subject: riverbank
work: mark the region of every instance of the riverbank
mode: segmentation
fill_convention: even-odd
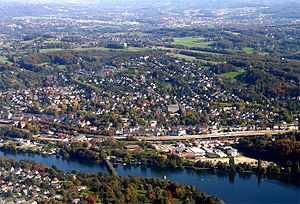
[[[241,155],[234,157],[235,164],[241,164],[245,163],[249,164],[253,166],[257,166],[258,164],[258,160],[253,158],[251,158]],[[206,162],[210,162],[215,165],[219,162],[230,164],[229,163],[230,158],[228,157],[224,157],[226,158],[203,158],[195,160],[194,160],[195,162],[199,161]],[[274,162],[262,161],[261,162],[261,166],[264,168],[266,168]]]
[[[133,161],[127,160],[127,162],[123,162],[117,161],[116,157],[110,157],[109,162],[105,153],[102,158],[93,159],[96,158],[93,156],[89,158],[83,155],[91,154],[88,149],[85,149],[86,153],[81,153],[79,158],[75,156],[79,154],[70,154],[63,149],[54,153],[48,153],[44,154],[38,150],[28,150],[24,151],[24,149],[13,148],[5,149],[1,146],[0,151],[8,151],[12,153],[26,153],[46,155],[53,155],[60,156],[65,159],[77,159],[84,160],[97,163],[106,164],[111,174],[116,176],[118,175],[113,166],[120,164],[128,166],[139,166],[148,168],[151,167],[163,167],[173,169],[182,169],[186,168],[191,169],[200,169],[219,170],[217,171],[244,173],[246,172],[255,173],[266,175],[278,175],[282,174],[285,175],[288,173],[278,170],[280,167],[271,162],[261,162],[265,165],[258,166],[258,160],[242,156],[235,157],[219,158],[203,158],[196,160],[183,160],[182,158],[172,155],[154,155],[158,158],[152,157],[147,162]],[[165,165],[166,159],[170,160],[169,163],[176,162],[176,166]],[[157,162],[160,158],[164,158],[164,161]],[[233,164],[230,164],[230,158],[234,160]],[[100,156],[100,154],[97,155]]]
[[[135,175],[139,177],[153,177],[163,179],[165,175],[167,179],[180,183],[192,185],[198,188],[202,191],[212,195],[216,195],[220,197],[227,203],[247,203],[251,204],[258,203],[297,203],[299,195],[299,184],[295,183],[296,179],[294,177],[285,175],[261,176],[257,176],[256,174],[228,172],[213,170],[174,169],[155,167],[127,166],[119,165],[118,166],[114,166],[117,172],[122,178],[131,175]],[[15,154],[0,152],[0,157],[4,156],[8,158],[13,158],[17,160],[27,159],[36,161],[50,167],[54,164],[58,169],[63,169],[67,172],[71,172],[74,170],[90,173],[109,172],[105,164],[76,159],[68,159],[58,158],[54,155],[50,156],[24,153]]]
[[[180,184],[167,180],[162,181],[161,179],[152,178],[139,178],[135,176],[131,176],[125,178],[114,176],[101,172],[96,175],[93,173],[84,173],[77,171],[72,171],[72,173],[66,173],[63,169],[59,169],[55,167],[47,167],[32,161],[25,160],[17,161],[0,157],[0,178],[5,177],[9,173],[10,175],[9,179],[1,180],[2,185],[0,191],[0,200],[4,200],[4,202],[23,203],[28,202],[33,203],[56,203],[60,202],[67,203],[77,203],[80,201],[83,203],[111,203],[115,202],[120,203],[174,203],[183,204],[187,201],[194,203],[225,204],[219,197],[209,195],[192,186]]]

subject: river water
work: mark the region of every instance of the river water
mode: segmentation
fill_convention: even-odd
[[[120,166],[116,166],[117,173],[121,176],[135,175],[139,177],[156,177],[163,178],[165,175],[169,180],[176,181],[183,184],[193,185],[200,189],[201,191],[211,195],[215,195],[223,199],[227,203],[300,203],[300,193],[299,178],[294,178],[287,176],[282,176],[275,178],[260,178],[253,174],[244,174],[208,171],[204,170],[194,170],[188,169],[180,170],[176,169],[154,168]],[[31,154],[17,153],[18,154],[0,152],[0,157],[13,158],[17,160],[27,159],[36,161],[50,167],[53,165],[68,172],[75,170],[86,172],[92,172],[96,173],[100,171],[109,172],[105,165],[101,165],[89,161],[72,159],[66,160],[52,156],[47,156]]]

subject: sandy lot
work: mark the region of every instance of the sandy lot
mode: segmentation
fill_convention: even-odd
[[[238,157],[234,157],[234,160],[236,164],[241,163],[249,163],[253,165],[256,165],[257,164],[257,160],[252,158],[250,158],[243,156],[236,156]],[[204,161],[209,161],[216,164],[216,163],[220,161],[224,163],[224,162],[229,163],[229,158],[203,158],[199,160]]]
[[[251,158],[243,156],[237,156],[233,158],[235,159],[234,160],[236,164],[243,163],[247,163],[252,165],[253,166],[257,166],[257,164],[258,160]],[[223,162],[224,164],[224,162],[229,163],[229,158],[201,158],[200,161],[209,161],[215,164],[219,161]],[[268,166],[273,162],[262,161],[262,167],[266,168]]]

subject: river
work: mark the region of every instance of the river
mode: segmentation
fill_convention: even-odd
[[[153,168],[120,166],[116,166],[117,173],[121,176],[135,175],[139,177],[158,177],[162,178],[165,176],[170,180],[189,185],[194,185],[202,191],[211,195],[215,195],[221,198],[227,203],[300,203],[300,187],[297,181],[298,178],[292,178],[288,176],[281,176],[277,178],[260,178],[253,174],[244,174],[220,172],[216,172],[204,170],[198,170],[184,169],[184,170],[160,168]],[[36,161],[50,167],[53,165],[68,172],[75,170],[86,172],[92,172],[96,173],[100,171],[108,172],[106,166],[84,160],[77,160],[73,159],[65,160],[52,155],[48,156],[30,154],[18,153],[17,154],[0,152],[0,157],[13,158],[17,160],[27,159]]]

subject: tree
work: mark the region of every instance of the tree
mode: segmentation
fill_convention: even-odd
[[[234,157],[230,157],[229,160],[229,166],[231,171],[235,171],[235,167],[236,169],[235,164]]]
[[[261,159],[258,159],[258,165],[257,169],[258,173],[260,173],[262,168],[261,163]]]

